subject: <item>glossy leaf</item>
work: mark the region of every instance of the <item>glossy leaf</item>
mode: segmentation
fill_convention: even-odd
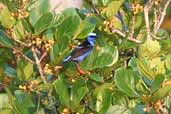
[[[50,57],[51,63],[56,64],[57,64],[63,61],[64,57],[65,57],[67,52],[69,51],[67,50],[69,45],[69,36],[66,35],[62,37],[57,35],[55,35],[56,42],[54,44],[50,50]]]
[[[80,78],[81,79],[76,80],[76,83],[75,81],[72,87],[71,91],[72,95],[71,93],[71,99],[72,97],[71,101],[74,102],[75,105],[79,105],[81,101],[88,92],[88,89],[84,80]]]
[[[158,41],[154,40],[154,41],[150,39],[147,39],[144,44],[141,44],[138,49],[138,55],[141,57],[152,58],[157,57],[160,51],[161,46],[160,45]]]
[[[171,54],[167,56],[165,62],[166,68],[170,70],[171,72]]]
[[[9,108],[9,102],[8,95],[4,93],[1,93],[0,96],[0,110],[2,110],[6,108]],[[1,114],[1,113],[0,112],[0,114]]]
[[[95,21],[97,21],[95,17],[96,16],[90,16],[92,17],[88,17],[83,20],[78,27],[78,28],[74,35],[74,39],[77,38],[78,38],[82,39],[87,37],[89,33],[93,31],[95,28],[97,22]]]
[[[24,113],[25,114],[29,114],[34,110],[30,111],[29,109],[34,107],[35,106],[32,101],[30,96],[25,93],[24,93],[20,91],[15,91],[15,98],[13,102],[13,105],[17,108],[15,110],[20,114]]]
[[[115,14],[116,15],[119,10],[119,9],[123,3],[124,1],[125,0],[121,0],[117,1],[113,1],[109,3],[111,4],[108,4],[106,11],[106,15],[108,18],[112,18]]]
[[[44,31],[45,30],[50,26],[53,19],[52,20],[53,16],[51,13],[47,13],[42,16],[40,18],[36,23],[34,27],[35,31],[36,36],[37,35]]]
[[[25,38],[24,34],[25,30],[24,32],[24,27],[22,23],[22,21],[17,21],[15,25],[14,24],[14,29],[15,31],[13,33],[14,38],[15,38],[19,40],[21,40]]]
[[[107,112],[108,109],[111,103],[110,100],[111,102],[111,90],[110,92],[109,87],[112,85],[108,84],[104,84],[104,85],[97,87],[94,93],[96,97],[96,111],[100,114],[105,114],[103,113]]]
[[[130,69],[121,68],[117,70],[115,76],[115,82],[117,86],[120,90],[126,94],[131,97],[138,97],[139,95],[136,90],[135,86],[139,79],[138,80],[138,76],[136,76],[136,74]]]
[[[111,46],[107,44],[106,43],[106,42],[101,39],[100,39],[97,41],[100,45],[100,43],[104,44],[99,48],[98,43],[97,45],[96,43],[97,47],[94,47],[93,51],[81,64],[82,68],[91,70],[94,69],[98,68],[109,67],[115,64],[117,61],[119,57],[119,55],[117,47]]]
[[[33,73],[33,64],[25,61],[24,60],[20,60],[17,65],[18,69],[17,67],[17,75],[20,79],[25,80],[29,80],[31,77]]]
[[[12,48],[13,47],[13,43],[11,39],[10,39],[5,35],[4,31],[0,30],[0,43],[2,46]]]
[[[65,107],[70,107],[70,100],[69,93],[67,85],[64,81],[63,79],[58,79],[60,80],[56,80],[54,83],[55,90],[58,95],[59,95],[59,99],[62,105],[67,106]]]
[[[166,85],[166,86],[159,88],[150,98],[151,101],[154,102],[155,102],[165,97],[169,94],[171,90],[171,86],[170,85]]]
[[[49,11],[50,7],[49,2],[48,0],[37,0],[32,4],[34,5],[30,6],[30,11],[29,20],[32,26],[36,26],[35,25],[41,16],[45,14]]]
[[[89,78],[97,82],[101,82],[100,83],[104,82],[104,80],[102,76],[99,75],[101,74],[99,74],[94,73],[90,75]]]
[[[154,79],[155,75],[155,74],[150,68],[149,64],[147,64],[147,63],[144,58],[144,61],[140,59],[137,59],[137,66],[140,72],[145,76],[150,79]]]
[[[57,32],[58,36],[61,37],[64,35],[66,35],[66,34],[72,38],[72,37],[77,29],[79,25],[81,20],[79,16],[75,15],[72,16],[64,18],[66,19],[61,23],[63,24],[60,24],[60,28]]]
[[[153,81],[151,89],[153,94],[153,92],[154,92],[161,87],[162,83],[164,80],[164,76],[163,75],[159,75],[157,76],[156,76],[154,81]]]
[[[1,11],[0,12],[0,19],[1,25],[5,27],[6,28],[10,28],[15,24],[15,20],[14,17],[11,16],[11,13],[7,7],[3,7]],[[5,19],[4,20],[4,18],[5,18]]]

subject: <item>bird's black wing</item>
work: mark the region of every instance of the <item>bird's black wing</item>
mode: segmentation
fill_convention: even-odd
[[[86,40],[83,42],[79,45],[78,44],[78,49],[79,47],[82,48],[80,47],[90,46],[91,44],[87,41],[89,40]]]
[[[80,47],[75,48],[71,53],[70,55],[72,60],[73,57],[74,58],[76,58],[92,50],[93,48],[93,46],[89,45],[87,46],[83,46],[79,48]]]

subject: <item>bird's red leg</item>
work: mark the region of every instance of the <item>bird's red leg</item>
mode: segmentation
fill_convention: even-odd
[[[83,71],[78,63],[76,63],[76,65],[77,69],[80,74],[81,75],[85,74],[85,71]]]

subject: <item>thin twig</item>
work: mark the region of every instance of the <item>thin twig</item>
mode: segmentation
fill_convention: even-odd
[[[160,40],[168,37],[170,35],[164,35],[166,36],[159,37],[151,33],[151,36],[156,39]]]
[[[130,37],[133,37],[134,35],[135,23],[135,16],[133,14],[132,19],[131,23],[132,21],[131,26]]]
[[[157,9],[155,9],[154,12],[154,33],[157,27],[157,23],[159,22],[157,14]]]
[[[26,47],[29,47],[27,44],[19,40],[11,38],[14,40],[14,41]]]
[[[40,59],[40,63],[47,55],[47,51],[45,51],[42,55]]]
[[[33,46],[31,49],[33,54],[33,56],[35,60],[38,70],[42,79],[45,85],[46,84],[48,83],[44,75],[43,70],[41,66],[41,62],[39,58],[38,57],[37,52],[36,54],[36,50]],[[53,114],[57,114],[56,107],[53,105],[56,103],[53,102],[52,95],[51,96],[52,91],[50,90],[49,92],[48,99],[52,108],[53,112]],[[42,58],[42,57],[41,56],[41,58]]]
[[[17,53],[21,55],[24,59],[33,64],[35,64],[35,62],[31,59],[25,55],[18,49],[13,47],[12,49]]]
[[[151,39],[150,33],[150,29],[149,16],[149,11],[151,8],[153,4],[154,3],[150,0],[149,0],[145,6],[144,9],[145,23],[146,23],[147,37],[149,39]]]
[[[34,47],[31,48],[33,55],[34,58],[38,69],[41,77],[44,83],[47,84],[47,81],[44,75],[43,70],[41,66],[40,61],[37,55],[36,50]]]
[[[141,43],[144,42],[131,37],[128,37],[128,40],[136,43]]]
[[[116,33],[123,37],[127,37],[125,36],[127,35],[118,29],[113,28],[109,28],[112,33]],[[137,43],[141,43],[143,42],[132,37],[131,37],[126,38],[130,41]]]
[[[168,7],[170,2],[171,2],[171,0],[168,0],[165,5],[162,13],[161,12],[161,17],[158,24],[157,25],[157,26],[154,31],[154,32],[156,35],[163,21],[166,14],[166,11]]]
[[[113,28],[114,29],[111,29],[112,34],[113,33],[116,33],[123,37],[126,37],[126,34],[121,31],[121,30]]]

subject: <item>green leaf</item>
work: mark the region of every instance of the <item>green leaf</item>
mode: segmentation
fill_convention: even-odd
[[[1,110],[5,108],[9,108],[9,102],[8,95],[4,93],[1,93],[0,96],[0,110]],[[1,111],[0,113],[1,114]]]
[[[161,87],[163,80],[164,82],[165,77],[163,75],[160,75],[156,76],[154,81],[153,82],[151,87],[152,93],[159,89]]]
[[[35,31],[36,36],[37,35],[46,30],[51,24],[53,17],[52,13],[47,13],[42,16],[40,18],[36,23],[34,27]]]
[[[97,68],[110,67],[116,63],[118,61],[119,55],[117,47],[112,46],[112,45],[110,46],[107,42],[103,40],[103,38],[99,39],[97,39],[97,41],[99,44],[100,45],[96,44],[96,46],[94,46],[93,52],[81,63],[81,67],[84,69],[92,70]]]
[[[158,41],[156,40],[147,39],[144,44],[141,44],[138,49],[138,56],[141,57],[152,58],[157,57],[160,51],[161,46],[160,45]]]
[[[67,85],[64,81],[63,79],[59,79],[55,81],[54,84],[55,90],[59,97],[59,99],[62,105],[68,107],[70,107],[70,98],[68,89]]]
[[[28,7],[30,8],[30,14],[29,12],[30,16],[29,14],[29,20],[32,26],[36,26],[35,25],[41,16],[47,13],[48,13],[48,12],[50,8],[49,0],[37,0],[33,2],[35,3],[31,5],[33,6]]]
[[[99,75],[101,74],[94,73],[90,75],[89,78],[97,82],[101,82],[100,83],[104,82],[104,80],[102,76]]]
[[[111,103],[111,90],[110,92],[109,87],[112,85],[108,84],[105,84],[101,86],[96,88],[94,94],[95,92],[96,100],[96,111],[100,114],[105,114],[107,111]]]
[[[79,25],[81,20],[79,16],[75,15],[72,16],[70,16],[66,18],[65,19],[62,23],[61,25],[60,23],[60,27],[57,31],[58,36],[61,37],[65,35],[67,35],[71,37],[71,39],[77,29]]]
[[[128,114],[127,111],[128,110],[130,110],[126,107],[121,105],[111,105],[108,110],[106,114]],[[136,114],[137,114],[137,113],[136,112]]]
[[[160,100],[165,97],[168,96],[171,90],[171,86],[170,85],[166,85],[166,86],[159,88],[150,98],[150,99],[152,102],[156,102],[156,101]]]
[[[72,95],[71,93],[72,100],[71,98],[72,101],[72,103],[73,101],[75,105],[79,105],[84,96],[88,93],[88,87],[87,89],[86,84],[84,80],[80,78],[81,79],[76,80],[75,84],[74,82],[72,89],[71,90]]]
[[[17,73],[18,77],[22,80],[29,80],[31,77],[34,71],[33,70],[33,64],[28,62],[24,60],[20,60],[19,62],[18,60],[17,67]]]
[[[78,27],[77,31],[75,33],[73,38],[76,39],[74,38],[78,38],[82,39],[87,37],[89,33],[93,31],[95,29],[96,23],[96,18],[93,16],[89,17],[87,17],[82,21]]]
[[[1,46],[12,48],[13,47],[13,43],[11,39],[10,39],[5,35],[4,31],[0,30],[0,45],[3,45]]]
[[[14,28],[13,37],[14,35],[16,39],[21,40],[25,38],[25,32],[22,21],[16,21],[18,22],[14,25],[13,30]]]
[[[155,78],[155,74],[151,69],[149,65],[150,64],[146,64],[148,63],[146,62],[144,58],[144,60],[140,59],[137,59],[136,63],[137,61],[137,66],[140,72],[149,79],[153,80]]]
[[[171,54],[167,55],[165,62],[165,64],[166,68],[170,70],[171,72]]]
[[[0,19],[1,25],[5,27],[6,28],[10,28],[14,25],[16,20],[12,17],[10,12],[7,7],[3,7],[3,8],[0,12]]]
[[[4,109],[0,111],[0,114],[12,114],[12,113],[11,109]]]
[[[119,89],[120,90],[126,94],[131,97],[138,97],[139,95],[136,91],[135,86],[139,79],[131,69],[120,68],[116,71],[115,78],[115,82],[117,86]]]
[[[151,69],[155,72],[155,76],[158,75],[164,74],[163,75],[165,74],[165,69],[164,60],[163,62],[162,57],[155,57],[155,58],[148,60],[148,64],[149,64]]]
[[[21,91],[17,90],[16,92],[15,90],[15,99],[12,100],[14,100],[13,103],[13,107],[15,107],[16,112],[18,112],[20,114],[28,114],[33,113],[33,110],[29,110],[35,106],[33,103],[32,99],[31,101],[31,96],[30,96],[27,94]]]
[[[109,5],[107,4],[109,3],[113,0],[102,0],[103,5],[105,6]]]
[[[120,0],[118,1],[113,1],[108,4],[106,11],[106,15],[108,18],[112,18],[116,13],[117,15],[117,13],[119,10],[124,1],[125,0]]]
[[[17,76],[16,69],[15,69],[8,65],[5,65],[5,71],[4,71],[6,75],[12,77],[13,78]]]
[[[54,44],[50,50],[50,57],[51,63],[56,64],[61,63],[59,62],[63,62],[62,61],[66,55],[67,50],[68,52],[67,48],[68,50],[69,41],[69,37],[66,35],[63,36],[63,37],[56,35],[55,34],[55,38],[56,40]]]

